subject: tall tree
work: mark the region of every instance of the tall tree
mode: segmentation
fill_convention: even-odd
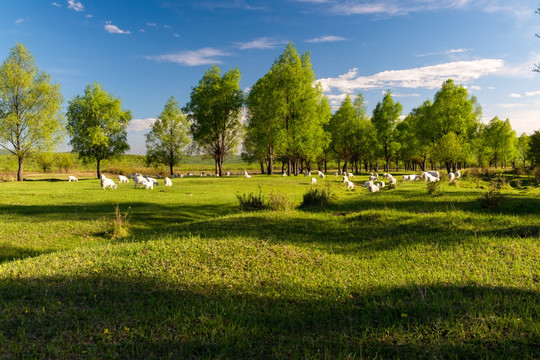
[[[356,150],[356,141],[360,127],[360,119],[356,110],[348,94],[347,94],[340,107],[332,117],[329,122],[328,129],[331,135],[332,141],[331,139],[330,147],[343,162],[343,173],[348,171],[348,163],[354,155]]]
[[[179,164],[180,161],[185,154],[185,149],[190,141],[188,134],[189,124],[186,115],[183,114],[177,101],[172,96],[164,106],[164,109],[158,118],[154,123],[151,130],[146,136],[146,143],[147,153],[146,151],[147,162],[151,164],[163,164],[169,167],[171,177],[172,176],[174,166]]]
[[[385,161],[385,170],[388,171],[391,152],[392,152],[392,146],[394,131],[403,107],[399,102],[395,103],[391,95],[390,91],[387,91],[382,101],[377,104],[373,112],[373,116],[371,120],[377,131],[377,137],[383,150]]]
[[[499,164],[506,165],[506,162],[512,159],[515,153],[515,145],[516,133],[512,128],[509,119],[502,121],[498,117],[494,117],[487,126],[484,133],[484,143],[488,146],[491,160],[497,168]]]
[[[239,136],[242,130],[241,117],[243,102],[243,93],[239,86],[240,74],[238,69],[230,70],[222,76],[218,66],[213,66],[207,70],[197,86],[192,89],[190,100],[184,109],[191,121],[191,132],[193,139],[198,145],[202,151],[213,158],[215,162],[215,173],[222,177],[223,164],[229,154],[234,151],[239,141]]]
[[[531,136],[530,134],[529,147],[529,159],[531,163],[532,166],[536,166],[540,165],[540,130],[536,130]]]
[[[71,137],[70,144],[74,150],[85,163],[96,161],[97,165],[97,177],[101,177],[101,170],[100,165],[102,161],[122,154],[130,149],[127,140],[127,126],[132,117],[131,111],[121,109],[121,100],[109,94],[97,82],[85,88],[84,95],[77,95],[70,101],[67,114],[68,119],[67,130]]]
[[[0,67],[0,145],[18,158],[18,164],[17,181],[23,181],[23,161],[38,152],[50,150],[61,140],[63,125],[60,110],[63,99],[59,85],[51,83],[50,76],[37,68],[34,59],[28,50],[21,44],[17,44],[11,51],[8,57]]]
[[[522,161],[523,167],[525,167],[526,162],[528,158],[528,154],[530,146],[529,143],[530,143],[530,139],[528,135],[526,133],[522,133],[520,137],[518,139],[516,144],[516,148],[517,156],[518,160]]]

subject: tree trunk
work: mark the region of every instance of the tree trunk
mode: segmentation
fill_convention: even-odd
[[[265,174],[264,164],[263,161],[259,161],[260,165],[260,168],[261,174]]]
[[[347,174],[347,161],[345,161],[342,169],[343,174]]]
[[[268,166],[267,170],[268,175],[273,175],[273,160],[274,160],[272,156],[269,156],[268,162]]]
[[[327,161],[325,158],[324,163],[324,170],[326,174],[327,172]]]
[[[97,178],[100,179],[101,177],[101,172],[100,165],[101,159],[97,159]]]
[[[170,176],[172,177],[174,175],[173,168],[174,166],[171,162],[170,167]]]
[[[18,168],[17,177],[17,181],[23,181],[23,159],[22,157],[18,157]]]

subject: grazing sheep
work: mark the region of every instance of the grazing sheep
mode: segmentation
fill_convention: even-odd
[[[368,191],[371,192],[376,192],[380,190],[378,186],[374,184],[370,184],[368,187]]]
[[[424,177],[425,181],[429,183],[440,181],[438,180],[440,179],[428,173],[426,173]]]
[[[245,178],[247,179],[251,178],[251,177],[246,170],[244,173]]]
[[[70,175],[69,177],[68,175],[68,182],[75,181],[79,182],[78,181],[78,179],[74,176]]]
[[[454,181],[455,177],[455,174],[450,172],[451,173],[448,173],[447,177],[449,182],[450,182]]]
[[[438,179],[440,179],[440,173],[437,171],[430,171],[427,173],[434,177]]]
[[[410,181],[410,175],[403,175],[403,181]]]
[[[368,188],[370,186],[374,185],[373,180],[370,180],[365,182],[360,186],[363,188]]]
[[[392,178],[392,175],[388,173],[383,173],[383,177],[384,179],[388,179]]]
[[[397,180],[396,179],[392,177],[389,181],[389,185],[391,186],[395,186],[397,184]]]
[[[325,176],[323,172],[319,171],[318,170],[318,174],[319,178],[324,178]]]
[[[457,178],[458,180],[461,176],[460,172],[458,169],[455,173],[456,180]]]
[[[153,187],[154,183],[150,181],[146,181],[141,184],[145,187],[146,190],[150,189],[153,190]]]
[[[316,178],[311,178],[311,184],[316,184],[317,180]]]
[[[372,175],[370,175],[369,179],[372,181],[378,180],[378,176]]]
[[[117,189],[117,186],[112,179],[107,178],[103,178],[105,179],[102,179],[101,186],[104,191],[107,188],[113,189]]]
[[[158,185],[159,185],[158,181],[156,179],[149,176],[146,176],[146,180],[153,183],[153,184]]]
[[[385,182],[383,181],[381,181],[375,184],[381,188],[384,188],[385,186]]]
[[[347,176],[345,175],[343,175],[343,183],[347,183],[349,180]]]
[[[125,184],[129,183],[129,179],[125,176],[121,175],[118,176],[119,183],[127,183]]]
[[[287,177],[287,173],[285,172],[283,172],[283,176],[286,177]]]
[[[172,180],[170,178],[166,177],[164,179],[164,186],[172,186]]]
[[[134,178],[135,188],[137,188],[139,184],[140,185],[144,186],[144,185],[147,181],[143,176],[137,173]]]
[[[355,177],[354,174],[350,173],[347,173],[348,177],[350,178],[354,178]]]
[[[354,183],[350,181],[347,181],[347,190],[350,189],[354,189],[355,187]]]

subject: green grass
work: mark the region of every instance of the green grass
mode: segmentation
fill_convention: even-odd
[[[39,358],[138,359],[189,358],[319,358],[532,359],[540,357],[540,188],[503,189],[504,199],[497,211],[484,211],[477,199],[487,191],[488,184],[461,180],[458,187],[444,183],[442,196],[429,196],[424,182],[400,182],[396,189],[370,193],[360,187],[350,192],[333,175],[318,181],[335,195],[324,208],[298,208],[311,185],[308,177],[255,176],[249,180],[242,177],[173,179],[172,189],[159,185],[152,192],[120,184],[117,191],[102,191],[96,179],[83,179],[77,183],[54,181],[31,181],[0,184],[0,359]],[[264,195],[283,193],[297,208],[284,211],[240,212],[237,195],[260,192]],[[123,215],[130,208],[129,235],[116,240],[112,234],[116,203]],[[354,178],[358,186],[367,179],[366,175]]]

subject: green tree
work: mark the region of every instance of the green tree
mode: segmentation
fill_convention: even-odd
[[[204,153],[212,157],[215,162],[215,173],[222,177],[223,164],[229,154],[235,150],[242,130],[241,115],[244,98],[239,84],[240,78],[240,73],[238,69],[230,70],[222,76],[218,66],[213,66],[207,70],[197,87],[192,88],[190,100],[184,109],[191,121],[191,132],[193,139]]]
[[[534,167],[540,165],[540,130],[536,130],[529,138],[529,150],[528,157]]]
[[[60,110],[63,99],[59,85],[51,83],[50,76],[37,68],[34,59],[28,50],[21,44],[17,44],[11,51],[8,57],[0,67],[0,145],[18,158],[17,181],[23,181],[23,161],[39,152],[51,150],[62,139],[62,117]]]
[[[513,158],[515,153],[515,145],[516,133],[512,128],[509,119],[502,121],[498,117],[494,117],[487,126],[484,133],[484,143],[488,146],[491,159],[491,161],[497,169],[499,163],[500,164],[505,166],[507,162]]]
[[[527,159],[528,159],[528,154],[530,146],[530,138],[526,133],[522,133],[520,137],[517,139],[516,146],[516,155],[518,159],[518,160],[522,161],[523,167],[525,167]]]
[[[71,154],[61,153],[60,154],[56,154],[55,159],[55,163],[59,170],[62,170],[66,172],[70,170],[70,168],[74,165]]]
[[[382,101],[377,104],[373,112],[373,116],[371,120],[377,131],[377,137],[383,150],[385,161],[385,170],[388,171],[390,158],[392,150],[393,137],[395,128],[402,110],[402,106],[399,102],[395,103],[391,95],[390,91],[387,91]]]
[[[70,144],[85,164],[96,160],[97,166],[97,177],[101,177],[101,170],[100,165],[102,161],[122,154],[130,149],[127,140],[127,126],[132,117],[131,111],[121,109],[121,100],[109,94],[97,82],[85,88],[84,95],[78,95],[70,101],[67,113],[68,120],[67,129],[71,137]]]
[[[340,107],[332,117],[328,126],[328,130],[331,135],[331,139],[330,147],[343,162],[342,172],[347,172],[348,168],[347,167],[348,163],[355,154],[357,147],[356,139],[358,138],[360,127],[360,119],[356,110],[348,94],[340,106]]]
[[[146,153],[147,163],[152,164],[163,164],[169,167],[171,177],[172,176],[174,166],[178,164],[185,154],[185,149],[190,141],[188,134],[189,124],[186,116],[182,112],[177,101],[172,96],[167,102],[162,112],[159,117],[154,123],[150,131],[146,136]]]
[[[43,171],[45,173],[51,170],[54,164],[54,155],[50,152],[45,152],[37,154],[35,160],[38,165]]]

